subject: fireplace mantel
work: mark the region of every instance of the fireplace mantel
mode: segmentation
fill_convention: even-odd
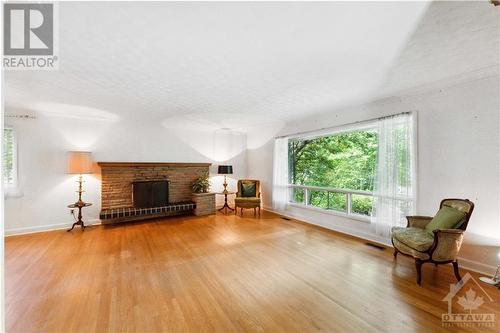
[[[157,166],[162,167],[207,167],[211,166],[211,163],[201,163],[179,162],[96,162],[101,167],[153,167]]]

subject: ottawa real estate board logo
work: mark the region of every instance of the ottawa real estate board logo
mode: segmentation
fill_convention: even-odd
[[[456,284],[450,284],[450,292],[441,300],[448,303],[448,312],[442,315],[442,325],[445,327],[474,327],[478,328],[483,327],[495,327],[495,314],[485,310],[487,304],[494,305],[495,302],[474,278],[468,273]]]
[[[58,69],[58,35],[56,11],[56,5],[52,3],[40,2],[42,3],[3,3],[3,41],[4,39],[2,64],[4,69],[9,70],[51,70]]]

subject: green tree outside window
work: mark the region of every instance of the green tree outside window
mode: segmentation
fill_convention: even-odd
[[[374,177],[376,172],[378,136],[376,130],[370,129],[342,133],[310,139],[304,139],[298,138],[289,140],[289,180],[290,184],[325,187],[373,192]],[[325,191],[314,190],[309,192],[309,202],[312,206],[346,212],[346,195],[341,193],[329,193]],[[371,215],[373,200],[372,196],[352,195],[352,212],[363,215]],[[292,193],[292,201],[299,202],[304,202],[304,189],[294,189]]]

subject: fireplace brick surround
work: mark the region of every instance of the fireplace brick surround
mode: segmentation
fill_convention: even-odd
[[[101,169],[101,203],[102,211],[133,207],[132,194],[133,189],[132,184],[134,181],[169,180],[169,203],[184,202],[192,201],[193,197],[191,189],[191,185],[195,179],[209,171],[210,163],[153,163],[113,162],[97,162]],[[208,212],[205,205],[200,205],[204,212]],[[209,197],[205,200],[212,200]],[[202,215],[198,209],[198,214]]]

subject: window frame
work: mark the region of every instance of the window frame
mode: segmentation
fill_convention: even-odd
[[[362,122],[339,126],[340,127],[325,129],[321,129],[312,133],[306,134],[307,133],[291,135],[286,137],[288,140],[293,139],[314,139],[327,136],[332,136],[337,134],[355,132],[359,131],[372,130],[377,130],[377,120],[372,120],[370,121]]]
[[[345,212],[332,209],[327,209],[307,204],[303,202],[302,203],[293,201],[291,199],[291,190],[294,188],[313,188],[313,190],[320,187],[312,186],[308,186],[288,184],[288,188],[289,192],[288,201],[288,205],[295,207],[314,211],[332,215],[344,217],[356,220],[363,222],[370,223],[371,221],[371,215],[366,215],[358,214],[352,211],[352,199],[348,199],[354,194],[357,195],[359,191],[352,190],[352,192],[349,190],[336,189],[324,187],[321,186],[321,190],[333,193],[345,193],[347,202],[346,203],[346,210]],[[364,193],[360,195],[375,197],[373,194]]]

